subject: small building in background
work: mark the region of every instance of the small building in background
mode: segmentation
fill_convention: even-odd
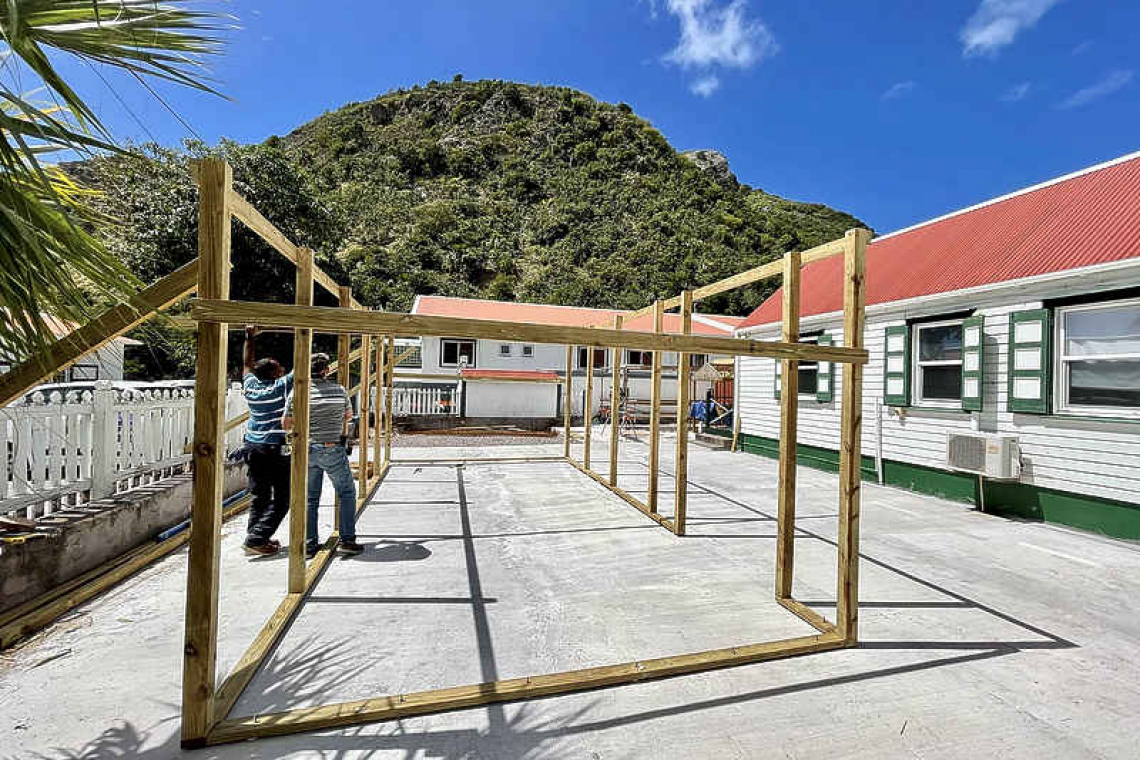
[[[125,337],[119,337],[105,344],[96,350],[82,356],[69,366],[44,382],[47,383],[93,382],[100,380],[120,381],[124,379],[125,351],[127,347],[144,345],[139,341]],[[42,317],[53,333],[55,339],[61,338],[79,328],[79,324],[60,319],[44,314]],[[12,365],[0,356],[0,374],[8,371]]]

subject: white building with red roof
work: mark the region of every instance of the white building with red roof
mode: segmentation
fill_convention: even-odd
[[[1126,538],[1140,538],[1140,153],[1135,153],[877,238],[867,249],[865,344],[871,356],[864,373],[863,467],[866,478],[984,506],[985,510],[1067,524]],[[840,374],[826,365],[800,364],[798,456],[801,463],[832,469],[838,461]],[[780,368],[773,360],[744,358],[736,364],[740,448],[776,457],[778,453]],[[801,340],[842,344],[842,258],[835,257],[807,264],[801,275]],[[778,291],[741,324],[737,335],[769,340],[779,339],[782,298]],[[986,466],[961,459],[970,444],[1010,446],[1012,471],[999,480],[976,475]]]
[[[562,385],[547,381],[565,377],[565,347],[557,345],[440,337],[423,337],[418,356],[401,363],[399,381],[453,385],[459,378],[479,381],[465,384],[461,415],[472,420],[534,420],[561,421]],[[612,324],[614,317],[628,315],[626,311],[425,295],[417,297],[410,312],[414,314],[580,327]],[[633,408],[650,399],[651,352],[626,350],[623,354],[625,392]],[[595,348],[595,377],[590,408],[592,415],[610,398],[612,351]],[[742,324],[744,318],[694,313],[692,333],[728,337]],[[585,406],[584,379],[589,349],[576,349],[572,370],[575,377],[571,409],[573,416],[579,419]],[[667,415],[673,416],[676,397],[676,353],[663,354],[662,395]],[[624,330],[653,331],[652,315],[645,315],[622,326]],[[680,332],[679,315],[665,314],[664,330]],[[690,365],[699,367],[716,357],[690,354]],[[532,379],[535,383],[519,383],[518,379]]]

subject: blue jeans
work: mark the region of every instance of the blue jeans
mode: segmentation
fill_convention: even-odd
[[[338,505],[340,540],[344,542],[355,542],[355,521],[356,499],[355,482],[351,472],[346,449],[342,446],[311,445],[309,450],[307,501],[307,545],[311,548],[318,546],[318,510],[323,483],[323,475],[327,473],[335,489]]]

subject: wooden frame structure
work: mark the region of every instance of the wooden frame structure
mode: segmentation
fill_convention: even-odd
[[[840,239],[658,302],[609,326],[569,327],[365,311],[349,292],[314,265],[312,252],[296,246],[233,190],[230,169],[221,159],[204,159],[195,168],[200,191],[199,258],[49,348],[46,353],[0,377],[0,403],[195,290],[199,294],[190,314],[199,323],[193,454],[195,477],[189,557],[183,673],[182,744],[192,747],[369,722],[635,682],[851,646],[857,642],[862,371],[869,356],[863,346],[865,254],[870,232],[855,228]],[[443,336],[500,339],[566,345],[565,410],[566,435],[562,456],[493,460],[566,462],[675,534],[685,535],[687,438],[688,353],[770,357],[784,362],[784,382],[794,384],[798,360],[834,362],[843,365],[836,620],[831,622],[792,597],[794,555],[796,394],[782,393],[778,527],[775,600],[817,630],[813,635],[570,671],[243,717],[229,717],[233,706],[282,635],[330,560],[338,538],[335,531],[312,560],[304,560],[306,447],[294,447],[287,593],[230,674],[218,685],[217,661],[224,432],[241,421],[223,418],[228,325],[258,324],[295,331],[296,439],[307,439],[307,368],[314,332],[338,334],[338,375],[349,386],[352,361],[360,359],[359,390],[361,422],[358,513],[391,468],[392,390],[397,371],[395,335]],[[608,478],[591,469],[589,408],[582,463],[571,458],[570,421],[573,351],[578,346],[613,350],[612,376],[620,374],[622,350],[629,348],[654,351],[648,504],[618,486],[618,425],[611,425]],[[693,305],[704,298],[777,275],[784,280],[784,331],[780,343],[691,334]],[[294,305],[229,301],[230,225],[235,217],[297,265],[297,297]],[[798,344],[799,271],[808,262],[835,255],[844,255],[844,346]],[[674,517],[666,518],[657,511],[662,351],[678,352],[679,403]],[[314,284],[338,297],[339,307],[312,306]],[[681,332],[668,334],[662,327],[665,311],[681,309]],[[638,316],[653,313],[653,332],[621,329]],[[592,391],[594,351],[589,350],[585,383]],[[611,408],[617,409],[618,385],[613,382]],[[373,393],[378,413],[370,425]]]

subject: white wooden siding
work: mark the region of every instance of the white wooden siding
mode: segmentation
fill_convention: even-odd
[[[905,323],[905,317],[869,319],[864,340],[871,357],[864,374],[863,455],[874,457],[876,450],[876,401],[882,409],[883,459],[945,469],[945,441],[947,432],[972,430],[1018,436],[1025,467],[1020,481],[1041,487],[1140,504],[1140,427],[1137,423],[1075,419],[1058,415],[1017,414],[1006,411],[1009,312],[1042,307],[1038,301],[1005,304],[979,310],[985,317],[983,411],[973,413],[907,408],[901,418],[896,411],[883,405],[884,328]],[[774,395],[774,360],[743,358],[738,361],[741,432],[773,439],[779,438],[779,402]],[[820,404],[813,399],[800,400],[798,443],[838,450],[842,375],[837,364],[834,376],[834,402]],[[835,345],[842,345],[841,321],[815,325],[834,336]],[[775,340],[775,330],[754,334],[757,339]]]

